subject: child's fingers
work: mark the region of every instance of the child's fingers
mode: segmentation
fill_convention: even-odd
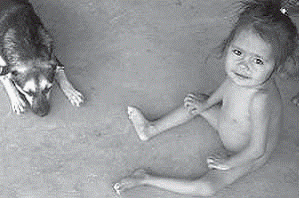
[[[221,166],[213,164],[209,164],[208,167],[210,169],[224,170],[226,170],[221,167]]]
[[[209,156],[207,159],[207,163],[209,164],[212,163],[216,163],[217,160],[218,159],[213,156]]]
[[[191,103],[188,101],[184,101],[184,107],[187,108],[189,107]]]
[[[184,99],[184,103],[189,103],[187,104],[191,103],[194,103],[194,99],[193,99],[189,97],[185,97]]]
[[[225,170],[227,170],[230,168],[227,165],[221,164],[221,159],[214,156],[211,156],[207,158],[207,162],[209,170],[210,169]]]
[[[229,170],[229,167],[228,167],[224,165],[219,165],[215,167],[215,169],[224,171]]]
[[[195,106],[194,108],[194,103],[187,102],[183,104],[185,105],[184,106],[190,114],[197,114],[198,110]]]
[[[192,115],[196,115],[200,114],[200,111],[196,108],[192,108],[190,111],[190,112]]]
[[[214,159],[210,158],[207,159],[208,167],[210,169],[219,169],[219,165]]]
[[[215,161],[221,159],[221,156],[217,154],[214,154],[210,156],[206,159],[210,159]]]
[[[185,97],[184,101],[184,105],[185,107],[189,107],[190,105],[194,105],[198,103],[199,102],[195,99],[191,97],[187,97],[189,96]]]
[[[197,101],[198,99],[195,95],[191,94],[188,94],[184,99],[184,106],[188,111],[190,114],[195,115],[199,114],[200,113],[197,103],[199,102]]]
[[[208,164],[208,168],[211,169],[218,169],[216,165],[214,164]]]
[[[220,161],[220,159],[215,157],[216,156],[209,156],[207,159],[207,164],[210,165],[215,165],[215,166],[219,165]]]
[[[188,93],[186,97],[193,98],[191,99],[198,100],[198,98],[195,94],[191,93],[189,93],[189,95]]]
[[[191,108],[189,107],[194,105],[194,101],[190,100],[184,100],[184,107],[187,108]]]
[[[209,163],[208,166],[209,169],[226,170],[229,170],[229,167],[228,166],[216,163]]]
[[[186,94],[188,95],[184,98],[184,102],[191,101],[193,102],[199,99],[193,94]]]

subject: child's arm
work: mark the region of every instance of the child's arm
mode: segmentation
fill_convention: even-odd
[[[269,102],[266,94],[262,94],[258,93],[253,99],[251,109],[250,108],[252,127],[252,132],[250,141],[247,147],[242,151],[231,157],[226,160],[209,158],[208,161],[210,168],[214,168],[224,170],[230,169],[239,166],[243,166],[244,164],[248,164],[262,157],[265,153],[267,141],[267,135],[269,126],[270,118],[270,111]]]
[[[227,89],[227,85],[230,83],[228,79],[226,79],[220,86],[218,89],[216,89],[204,103],[206,108],[205,109],[209,108],[214,105],[220,102],[221,101],[222,101],[224,94]]]
[[[189,113],[193,115],[197,115],[206,110],[210,108],[214,105],[218,103],[222,100],[228,83],[229,83],[228,80],[225,80],[216,91],[209,96],[208,99],[204,100],[205,99],[200,99],[196,96],[192,94],[189,94],[185,97],[184,102],[184,106],[188,111]]]

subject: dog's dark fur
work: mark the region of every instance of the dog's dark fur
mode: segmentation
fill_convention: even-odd
[[[1,67],[0,78],[11,100],[13,110],[17,113],[22,113],[26,105],[29,104],[33,112],[40,116],[44,116],[48,114],[50,106],[48,101],[53,82],[56,79],[62,90],[73,105],[79,106],[83,101],[83,97],[79,92],[74,89],[67,79],[64,73],[63,67],[53,53],[53,41],[49,34],[45,29],[38,16],[36,15],[32,6],[27,0],[0,0],[0,65]]]

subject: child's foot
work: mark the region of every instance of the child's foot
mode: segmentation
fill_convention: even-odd
[[[137,133],[137,134],[142,141],[147,141],[151,136],[150,134],[151,130],[154,130],[154,126],[151,126],[149,121],[145,119],[141,111],[136,108],[129,106],[128,109],[128,114],[129,118],[132,122],[134,126]]]
[[[298,107],[299,107],[299,94],[296,94],[298,95],[294,97],[290,100]]]
[[[129,189],[133,188],[140,185],[143,185],[142,181],[146,179],[148,176],[148,175],[145,170],[141,169],[138,169],[130,176],[121,180],[120,182],[116,183],[115,183],[113,187],[117,194],[120,195],[121,192],[126,190]]]

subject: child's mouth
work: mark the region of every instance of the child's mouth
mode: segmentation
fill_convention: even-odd
[[[248,79],[251,77],[245,76],[244,75],[234,72],[235,75],[241,78]]]

